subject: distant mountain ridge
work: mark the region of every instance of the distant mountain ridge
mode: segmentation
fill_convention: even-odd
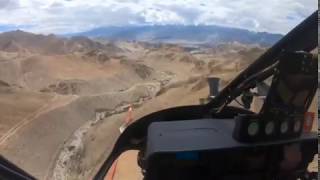
[[[0,33],[0,51],[13,52],[23,52],[36,53],[48,55],[66,54],[71,52],[84,51],[101,50],[105,51],[110,52],[109,54],[115,53],[121,51],[121,49],[117,47],[112,44],[103,44],[95,41],[83,36],[74,36],[70,38],[66,38],[57,36],[52,34],[48,35],[35,34],[19,30],[7,32]]]
[[[247,30],[243,29],[215,26],[212,25],[208,26],[201,25],[197,26],[188,25],[190,26],[178,25],[157,25],[153,26],[137,26],[115,27],[103,27],[94,29],[84,32],[72,34],[68,34],[68,36],[84,36],[98,38],[103,38],[107,40],[118,40],[141,41],[166,42],[178,42],[201,43],[213,43],[211,44],[219,43],[238,42],[246,44],[257,44],[266,46],[270,46],[279,40],[283,35],[279,34],[275,34],[264,32],[254,32]]]

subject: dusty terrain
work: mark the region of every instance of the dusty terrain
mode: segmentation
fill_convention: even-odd
[[[143,42],[98,42],[82,37],[78,37],[69,39],[57,37],[53,35],[46,36],[27,33],[20,31],[13,32],[0,34],[0,154],[7,158],[37,178],[42,179],[87,179],[92,176],[97,168],[110,151],[116,139],[119,135],[119,128],[125,118],[127,110],[130,104],[134,105],[133,117],[137,119],[149,113],[162,109],[175,106],[199,103],[199,98],[204,98],[208,96],[208,88],[206,82],[206,76],[217,76],[221,78],[224,85],[265,50],[261,47],[236,43],[222,44],[214,47],[200,46],[191,50],[180,44],[155,44]]]

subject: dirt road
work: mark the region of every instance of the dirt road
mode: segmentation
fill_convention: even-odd
[[[55,132],[55,127],[48,124],[54,125],[55,123],[46,121],[46,118],[41,118],[50,112],[65,106],[75,100],[78,96],[65,96],[55,95],[52,99],[42,106],[37,110],[16,124],[3,135],[1,136],[0,141],[0,148],[1,154],[18,165],[19,165],[28,172],[29,172],[36,177],[41,179],[46,172],[49,167],[47,167],[48,161],[52,160],[50,155],[52,155],[51,151],[56,151],[54,150],[60,146],[56,143],[54,143],[55,139],[48,140],[50,139],[46,137],[59,132]],[[42,156],[39,152],[48,154],[48,156]],[[48,148],[44,148],[49,144],[53,144]],[[26,157],[23,160],[18,157]],[[15,155],[19,154],[19,156]]]
[[[20,122],[16,124],[4,134],[0,137],[0,146],[2,146],[6,141],[8,139],[12,136],[16,134],[19,130],[30,123],[42,114],[43,114],[51,110],[56,107],[57,107],[59,99],[59,95],[55,95],[51,100],[38,109],[38,110],[24,118]]]

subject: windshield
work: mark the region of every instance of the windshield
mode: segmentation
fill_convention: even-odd
[[[93,176],[103,161],[107,157],[120,134],[133,122],[146,115],[167,108],[186,105],[204,104],[208,102],[239,73],[317,8],[317,1],[308,1],[292,0],[292,3],[274,2],[265,7],[262,3],[240,0],[234,3],[219,1],[191,1],[187,3],[180,1],[172,1],[155,2],[147,0],[135,1],[78,1],[74,0],[32,1],[10,1],[0,1],[0,154],[38,179],[87,179]],[[239,98],[231,104],[241,106],[256,112],[260,110],[263,100],[271,80],[267,80],[265,84],[260,84],[255,93],[259,94],[258,98],[251,100],[246,97]],[[137,153],[122,158],[127,162],[135,162]]]

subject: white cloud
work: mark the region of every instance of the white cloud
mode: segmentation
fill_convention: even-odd
[[[226,26],[243,28],[256,31],[262,31],[286,33],[310,14],[318,8],[318,0],[270,0],[266,1],[248,0],[227,1],[225,0],[164,0],[160,1],[152,0],[92,0],[88,1],[80,0],[0,0],[0,25],[23,26],[28,27],[26,30],[45,33],[65,33],[83,31],[97,27],[114,25],[114,26],[150,24],[204,24],[208,25],[213,24]]]
[[[17,0],[0,0],[0,11],[3,10],[13,10],[17,8],[19,8],[19,4]]]

